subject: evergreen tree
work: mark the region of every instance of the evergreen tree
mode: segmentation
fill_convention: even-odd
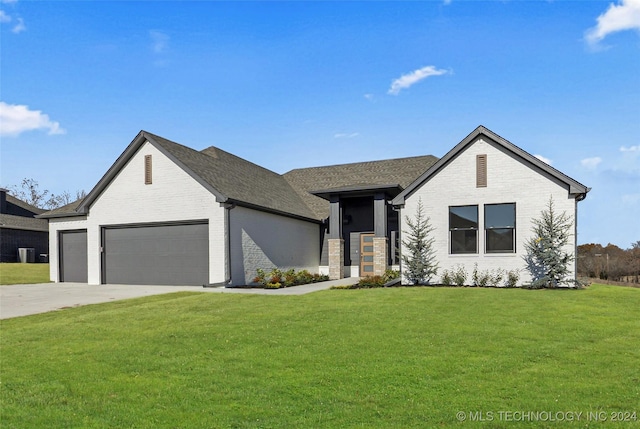
[[[553,288],[565,284],[571,285],[573,279],[567,279],[569,272],[569,263],[574,260],[573,254],[565,251],[565,247],[569,241],[573,224],[571,217],[564,212],[558,214],[555,210],[552,196],[549,201],[547,209],[543,210],[539,219],[533,219],[532,236],[524,245],[527,253],[524,257],[533,280],[529,287],[535,289],[548,287]]]
[[[410,230],[402,232],[407,236],[402,242],[408,254],[401,256],[404,263],[403,272],[404,276],[410,283],[420,285],[429,284],[432,276],[436,275],[438,268],[433,247],[435,239],[430,236],[434,229],[430,223],[430,218],[424,216],[424,211],[421,199],[419,199],[414,221],[407,216],[404,218]]]

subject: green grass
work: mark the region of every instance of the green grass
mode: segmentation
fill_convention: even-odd
[[[640,289],[595,285],[583,291],[541,291],[464,288],[400,288],[326,291],[303,296],[280,296],[181,293],[83,307],[2,321],[0,341],[2,349],[1,428],[308,428],[553,427],[632,428],[640,423],[611,423],[611,412],[640,412]],[[537,421],[525,422],[499,421],[500,411],[584,412],[580,422]],[[457,421],[456,412],[493,412],[493,422]],[[589,412],[606,412],[607,422],[586,421]]]
[[[30,263],[0,263],[0,285],[24,284],[45,283],[49,283],[49,264],[40,263],[36,264]]]

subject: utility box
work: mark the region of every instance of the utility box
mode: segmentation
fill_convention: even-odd
[[[35,248],[18,248],[18,259],[20,263],[35,263]]]

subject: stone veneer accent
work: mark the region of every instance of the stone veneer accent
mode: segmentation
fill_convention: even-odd
[[[330,280],[336,280],[344,278],[344,239],[328,239],[329,263],[329,276]]]
[[[388,257],[387,253],[388,243],[388,238],[384,237],[373,237],[374,257],[374,275],[382,276],[388,268]]]

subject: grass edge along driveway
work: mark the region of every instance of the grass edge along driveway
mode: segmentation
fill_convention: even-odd
[[[636,312],[640,305],[640,289],[595,285],[583,291],[541,291],[462,288],[398,288],[363,290],[331,290],[303,296],[280,297],[249,295],[179,293],[90,306],[1,321],[2,372],[0,425],[4,428],[22,427],[251,428],[282,427],[484,427],[491,416],[490,427],[579,427],[616,428],[637,427],[640,402],[640,322]],[[536,412],[547,421],[513,420],[512,412]],[[588,411],[608,418],[597,422],[586,420]],[[614,422],[611,417],[630,418],[635,411],[636,421]],[[560,420],[581,414],[579,423]]]
[[[47,263],[0,263],[0,285],[48,283],[50,281],[49,264]]]

